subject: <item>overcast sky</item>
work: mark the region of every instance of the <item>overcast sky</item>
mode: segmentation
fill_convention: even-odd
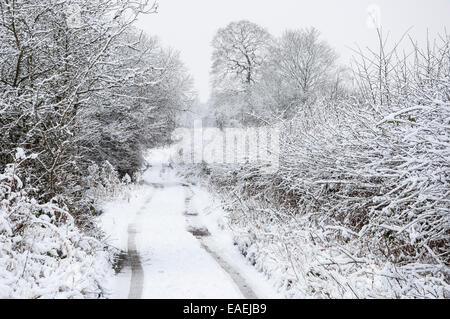
[[[393,39],[398,39],[408,28],[413,27],[410,33],[421,39],[426,39],[427,27],[431,36],[446,29],[450,33],[450,0],[256,0],[159,0],[159,14],[142,16],[138,22],[138,26],[149,34],[158,36],[164,45],[181,51],[181,58],[194,78],[196,88],[202,101],[206,101],[209,95],[210,87],[209,74],[211,63],[211,41],[217,29],[225,26],[232,21],[247,19],[264,27],[272,34],[279,37],[285,29],[291,29],[314,26],[322,33],[322,37],[332,45],[340,55],[343,63],[347,63],[352,51],[347,47],[355,47],[356,43],[363,47],[376,45],[376,33],[368,22],[369,13],[379,13],[381,24],[384,30],[390,30]]]

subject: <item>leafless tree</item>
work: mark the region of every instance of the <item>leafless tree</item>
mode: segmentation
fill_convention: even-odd
[[[251,22],[243,20],[244,21],[232,22],[226,27],[219,30],[213,40],[212,44],[214,48],[213,59],[213,74],[216,78],[216,82],[229,77],[239,80],[241,84],[250,85],[256,81],[257,74],[268,55],[268,45],[271,39],[270,34],[263,28]]]
[[[214,49],[213,54],[213,61],[212,72],[213,82],[212,103],[219,126],[227,125],[231,123],[234,125],[246,125],[251,123],[254,118],[252,115],[255,111],[255,107],[252,100],[252,91],[260,79],[263,67],[270,54],[270,43],[273,41],[271,35],[263,28],[254,23],[244,20],[236,22],[233,22],[224,28],[219,29],[212,43]]]
[[[267,70],[267,76],[273,82],[275,82],[276,87],[281,93],[283,100],[281,109],[291,110],[300,104],[304,104],[306,100],[329,92],[336,83],[333,83],[333,78],[335,78],[337,54],[326,42],[320,39],[320,34],[314,27],[309,29],[293,30],[286,31],[276,44],[271,57],[270,64]]]

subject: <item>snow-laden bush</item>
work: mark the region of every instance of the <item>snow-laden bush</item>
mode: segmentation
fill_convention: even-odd
[[[335,297],[450,297],[450,258],[450,138],[450,42],[448,36],[443,39],[442,43],[424,53],[415,47],[415,58],[411,60],[395,60],[395,53],[360,62],[363,67],[357,74],[359,92],[339,100],[326,100],[304,107],[294,119],[281,123],[280,169],[272,175],[262,174],[257,165],[244,165],[240,168],[212,166],[211,183],[220,187],[229,211],[230,224],[236,235],[236,243],[244,254],[262,271],[279,279],[279,283],[289,296]]]
[[[89,166],[88,169],[89,174],[86,178],[87,184],[86,198],[92,201],[93,206],[99,207],[101,203],[119,198],[129,198],[130,194],[135,190],[136,184],[132,183],[132,179],[127,173],[120,179],[117,170],[106,160],[100,167],[95,163]],[[140,177],[140,172],[133,174],[133,179],[137,181]]]
[[[20,176],[20,164],[29,159],[18,153],[20,157],[19,161],[13,164],[9,164],[4,172],[0,173],[0,298],[96,298],[103,297],[107,277],[111,276],[112,270],[110,260],[111,253],[98,239],[84,235],[75,224],[74,219],[65,209],[52,202],[41,204],[28,195],[28,190],[24,188]]]
[[[346,100],[339,103],[333,102],[323,105],[317,104],[305,110],[289,125],[292,129],[281,151],[282,164],[279,173],[279,189],[286,193],[286,198],[295,197],[300,210],[316,210],[318,221],[337,223],[358,234],[359,240],[370,238],[367,243],[372,251],[380,253],[395,264],[406,264],[414,261],[443,266],[449,263],[449,234],[450,218],[449,214],[450,154],[449,126],[450,110],[450,52],[448,38],[443,46],[436,49],[434,56],[437,62],[428,67],[426,74],[419,73],[423,66],[430,65],[428,61],[415,60],[410,68],[413,78],[407,78],[408,88],[402,92],[394,94],[392,89],[386,89],[385,98],[390,103],[379,105],[358,101]],[[394,86],[399,81],[394,78],[389,85]]]
[[[352,112],[348,104],[335,112],[317,110],[323,123],[309,130],[301,120],[296,121],[295,141],[286,143],[282,156],[283,161],[278,176],[278,190],[282,191],[284,199],[297,199],[297,205],[304,210],[314,210],[319,214],[318,219],[324,222],[332,220],[346,226],[361,236],[376,237],[386,245],[381,251],[394,261],[401,262],[411,256],[439,263],[448,262],[449,192],[450,148],[448,137],[448,119],[450,115],[450,102],[436,101],[429,104],[401,110],[387,116],[392,121],[401,121],[401,115],[406,113],[405,118],[414,118],[414,122],[401,124],[384,124],[387,120],[354,122],[354,115],[349,117],[343,112]],[[363,115],[364,109],[353,110]]]
[[[232,171],[215,167],[210,175],[214,185],[219,185],[225,193],[231,227],[236,232],[236,242],[241,250],[258,268],[269,276],[279,277],[279,284],[290,297],[413,297],[448,297],[450,287],[448,281],[450,273],[448,263],[450,219],[449,198],[450,147],[448,135],[449,101],[435,101],[404,113],[394,110],[395,120],[414,118],[413,123],[391,124],[370,117],[368,111],[345,104],[332,108],[316,105],[313,113],[300,117],[285,127],[286,131],[292,130],[282,142],[280,169],[274,175],[261,175],[258,167],[248,165]]]

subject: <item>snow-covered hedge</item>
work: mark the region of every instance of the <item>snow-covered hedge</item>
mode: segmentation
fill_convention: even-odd
[[[366,110],[345,105],[339,107],[315,106],[314,114],[300,117],[283,129],[288,133],[282,144],[280,168],[276,174],[263,176],[255,165],[248,165],[235,169],[213,166],[209,176],[214,185],[220,186],[230,213],[229,221],[236,234],[236,242],[242,251],[258,268],[269,276],[279,276],[279,283],[291,297],[444,297],[449,297],[449,241],[450,219],[449,196],[450,148],[448,136],[449,102],[434,100],[427,105],[395,111],[391,121],[402,122],[402,118],[406,118],[403,124],[394,124],[365,117]]]
[[[416,57],[412,63],[384,56],[375,63],[360,64],[376,66],[374,70],[367,67],[358,76],[360,91],[338,100],[327,100],[303,107],[294,118],[281,124],[280,168],[275,174],[262,174],[258,166],[249,164],[238,167],[212,165],[205,171],[213,185],[220,186],[228,208],[230,224],[236,233],[236,242],[244,254],[261,270],[270,276],[276,276],[289,296],[340,297],[450,297],[450,258],[450,138],[450,42],[447,36],[441,45],[425,53],[416,48]]]
[[[39,203],[28,195],[28,190],[24,188],[20,176],[20,164],[29,159],[24,156],[24,152],[20,151],[16,154],[17,159],[16,163],[8,165],[5,171],[0,174],[0,298],[100,298],[104,296],[105,285],[108,277],[112,275],[111,258],[111,252],[98,239],[88,236],[81,232],[75,223],[73,218],[64,207],[60,207],[54,203]]]

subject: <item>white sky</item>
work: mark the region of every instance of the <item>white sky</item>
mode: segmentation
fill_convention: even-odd
[[[381,23],[385,31],[390,31],[393,39],[399,39],[408,28],[413,27],[410,33],[420,39],[426,39],[427,27],[430,35],[443,32],[445,27],[450,33],[450,0],[445,0],[270,0],[159,0],[159,14],[142,16],[138,22],[138,26],[149,34],[158,36],[164,45],[181,51],[181,58],[189,70],[195,81],[195,87],[202,102],[206,101],[209,96],[210,88],[209,74],[210,70],[212,49],[210,44],[217,29],[225,26],[232,21],[246,19],[265,27],[272,34],[279,37],[285,29],[291,29],[314,26],[322,33],[322,37],[334,47],[342,58],[342,62],[347,63],[351,54],[349,46],[354,48],[356,43],[363,47],[367,46],[376,47],[376,32],[367,26],[368,8],[373,4],[380,8]]]

